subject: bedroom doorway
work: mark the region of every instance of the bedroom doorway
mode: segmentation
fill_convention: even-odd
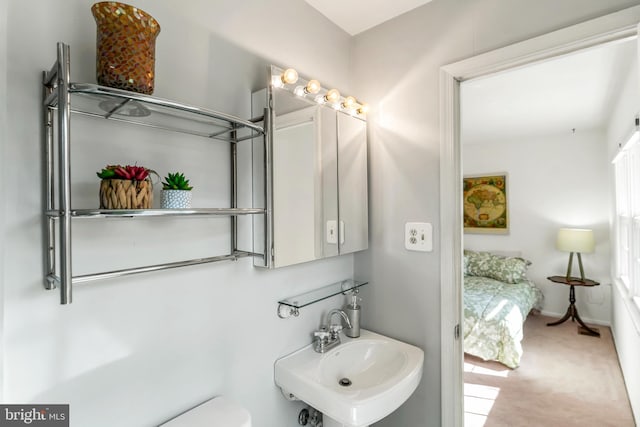
[[[597,374],[601,367],[616,365],[617,358],[609,329],[600,327],[602,334],[598,340],[578,335],[571,322],[549,329],[545,325],[563,317],[567,307],[567,289],[545,279],[566,270],[567,254],[555,250],[555,240],[559,227],[591,228],[599,239],[595,253],[583,255],[589,277],[603,285],[576,291],[581,316],[590,326],[608,325],[611,319],[610,254],[608,241],[610,212],[612,207],[607,129],[611,128],[611,114],[617,111],[626,83],[637,80],[636,40],[614,41],[543,61],[462,82],[460,86],[460,140],[464,191],[476,184],[477,191],[465,199],[474,202],[464,204],[464,225],[477,226],[475,219],[482,215],[490,218],[494,212],[497,219],[486,224],[509,228],[466,230],[462,240],[466,255],[463,300],[465,322],[463,327],[465,427],[503,424],[526,409],[532,425],[543,425],[549,418],[562,419],[571,405],[577,413],[588,414],[597,407],[590,420],[595,424],[633,425],[623,380],[615,369],[602,376]],[[573,383],[560,380],[562,372],[589,379],[577,389]],[[596,361],[581,359],[582,351],[603,355]],[[603,386],[621,399],[608,399],[601,395]],[[541,313],[526,317],[532,308],[542,309]],[[485,271],[486,262],[495,266],[495,270]],[[563,400],[564,395],[582,397]],[[500,202],[491,208],[493,198]],[[554,367],[541,370],[541,365]]]
[[[640,19],[640,7],[634,7],[580,24],[443,67],[440,74],[440,126],[441,130],[440,181],[441,231],[440,236],[441,258],[441,272],[442,340],[441,353],[442,425],[463,426],[463,351],[460,336],[462,321],[462,250],[463,246],[462,219],[462,149],[460,143],[460,83],[536,63],[616,41],[636,39],[638,33],[637,24]]]

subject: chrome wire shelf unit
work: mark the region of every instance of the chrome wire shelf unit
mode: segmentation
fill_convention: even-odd
[[[237,250],[230,254],[212,257],[193,259],[175,262],[117,270],[107,272],[82,275],[72,277],[72,284],[80,284],[98,280],[121,277],[129,275],[158,271],[182,267],[222,261],[234,261],[240,258],[262,256],[261,254],[245,251],[239,251]],[[59,279],[55,278],[56,284],[60,284]]]
[[[71,209],[71,217],[78,218],[123,218],[146,217],[185,216],[210,216],[214,215],[227,216],[249,215],[264,214],[266,209],[258,208],[191,208],[187,209]],[[62,211],[53,210],[45,212],[45,216],[57,218],[63,215]]]
[[[238,208],[237,180],[238,176],[237,155],[237,143],[260,138],[264,144],[265,158],[263,168],[265,201],[271,190],[271,178],[268,173],[271,157],[271,148],[268,134],[263,127],[252,122],[219,112],[177,103],[169,100],[92,84],[70,82],[70,47],[63,43],[57,43],[57,59],[51,69],[43,72],[43,113],[45,163],[46,167],[44,180],[45,202],[44,216],[45,228],[45,289],[54,289],[59,287],[61,304],[72,303],[72,288],[74,284],[193,265],[251,257],[259,257],[268,265],[267,253],[257,253],[237,249],[237,215],[263,215],[265,226],[271,219],[271,208],[267,205],[263,208]],[[229,207],[219,208],[120,210],[94,209],[73,209],[71,199],[70,117],[73,113],[198,136],[230,143],[231,186]],[[178,217],[226,216],[230,218],[230,249],[229,254],[76,276],[72,275],[72,219],[85,218],[144,218],[169,216]],[[273,240],[269,232],[264,235],[264,248],[271,248]],[[269,111],[265,110],[265,116],[270,115]]]
[[[237,142],[254,138],[264,133],[264,129],[250,121],[241,119],[227,114],[181,104],[172,101],[118,89],[91,84],[81,83],[69,83],[69,93],[71,97],[71,112],[101,118],[131,123],[139,125],[209,138],[229,142]],[[55,103],[50,104],[55,108]]]

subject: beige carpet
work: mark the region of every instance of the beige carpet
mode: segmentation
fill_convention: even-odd
[[[585,336],[577,333],[577,324],[569,321],[557,326],[547,327],[546,323],[555,319],[539,315],[530,315],[525,324],[523,345],[524,353],[519,368],[512,370],[497,362],[485,362],[473,356],[465,355],[465,427],[526,426],[598,427],[602,426],[631,427],[635,426],[609,327],[597,326],[602,337]]]

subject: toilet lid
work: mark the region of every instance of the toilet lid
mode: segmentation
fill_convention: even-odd
[[[201,404],[193,408],[174,418],[159,427],[251,427],[251,418],[249,412],[234,402],[224,397],[217,397]]]

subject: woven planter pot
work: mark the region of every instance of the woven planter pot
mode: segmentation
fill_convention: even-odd
[[[153,202],[153,186],[150,180],[137,181],[121,179],[102,179],[100,186],[100,209],[151,209]]]

